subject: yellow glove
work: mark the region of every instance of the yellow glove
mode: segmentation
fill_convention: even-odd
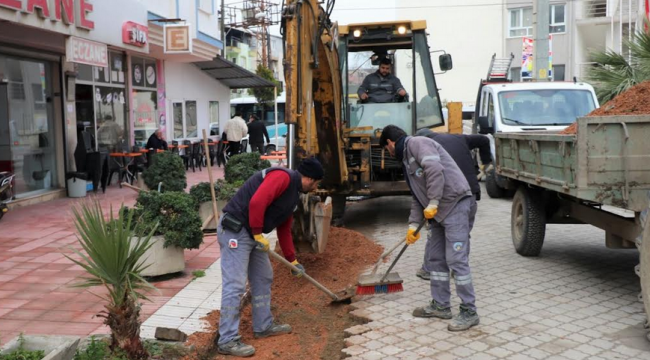
[[[291,272],[291,274],[297,278],[298,278],[302,277],[305,271],[304,267],[300,264],[299,264],[297,260],[294,260],[291,264],[297,267],[300,271],[301,272],[297,272],[292,269]]]
[[[257,243],[257,247],[256,248],[261,251],[268,252],[269,248],[269,239],[265,238],[263,234],[257,234],[259,235],[254,235],[254,238]]]
[[[494,167],[492,163],[489,163],[487,167],[483,164],[480,164],[479,167],[479,173],[477,176],[477,180],[479,180],[479,181],[483,179],[487,176],[487,173],[494,169]]]
[[[414,244],[416,241],[420,239],[420,233],[415,234],[416,230],[417,230],[418,226],[417,224],[409,224],[409,228],[407,232],[406,238],[406,242],[409,246],[410,245]]]
[[[432,201],[433,202],[430,202],[428,206],[424,209],[423,214],[426,219],[429,220],[433,219],[437,213],[438,209],[437,200],[436,202]]]

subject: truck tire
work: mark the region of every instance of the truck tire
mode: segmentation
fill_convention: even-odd
[[[545,235],[546,217],[545,207],[541,191],[530,189],[522,185],[517,191],[513,200],[511,215],[511,231],[513,244],[517,253],[523,256],[539,256],[543,245]]]
[[[499,186],[496,181],[496,173],[494,169],[493,169],[487,173],[485,179],[485,184],[488,195],[492,198],[502,198],[507,196],[507,190]]]
[[[643,229],[640,244],[637,239],[637,247],[639,248],[640,262],[639,270],[637,274],[640,276],[641,290],[641,295],[644,305],[644,309],[646,314],[646,318],[648,318],[650,311],[650,214],[650,209],[643,212],[645,216],[641,216]],[[646,333],[646,337],[650,340],[650,333]]]

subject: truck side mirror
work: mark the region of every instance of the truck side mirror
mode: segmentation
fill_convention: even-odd
[[[482,135],[493,133],[494,131],[493,127],[491,125],[487,116],[479,116],[478,118],[478,122],[479,128],[478,130],[479,134],[484,134]]]
[[[447,71],[452,69],[453,67],[452,56],[449,54],[443,54],[439,56],[439,66],[442,72],[443,71]]]

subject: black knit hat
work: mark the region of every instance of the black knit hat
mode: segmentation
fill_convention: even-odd
[[[312,157],[304,159],[298,167],[298,172],[304,176],[317,180],[323,179],[324,175],[324,171],[322,165],[316,158]]]

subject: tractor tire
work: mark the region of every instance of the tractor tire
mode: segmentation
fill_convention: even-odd
[[[502,198],[507,196],[508,191],[497,184],[496,179],[496,173],[494,169],[493,169],[487,173],[485,179],[485,184],[488,195],[492,198]]]
[[[511,231],[513,244],[517,253],[523,256],[539,256],[544,242],[546,222],[546,213],[541,191],[531,189],[521,185],[517,191],[513,199],[511,215]]]

